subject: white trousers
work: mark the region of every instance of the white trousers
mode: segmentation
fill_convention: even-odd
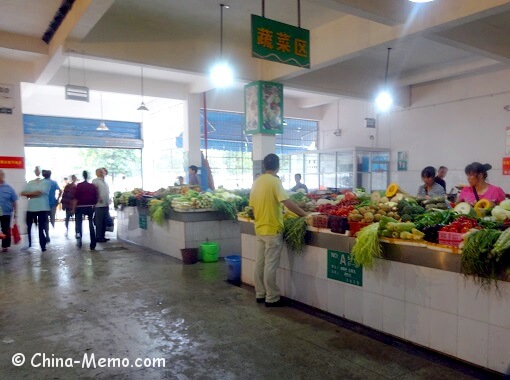
[[[257,253],[254,276],[256,298],[265,298],[265,302],[271,303],[280,300],[280,290],[276,282],[276,277],[277,269],[279,266],[281,253],[283,246],[283,238],[281,233],[277,235],[257,235]]]

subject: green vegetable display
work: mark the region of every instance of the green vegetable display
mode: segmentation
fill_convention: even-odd
[[[382,249],[379,242],[378,229],[379,231],[379,223],[374,223],[363,228],[358,232],[356,240],[351,252],[353,256],[355,265],[362,265],[369,269],[373,267],[374,261],[374,257],[378,258],[382,256]]]
[[[489,287],[496,281],[501,272],[501,266],[499,263],[502,252],[508,249],[510,241],[510,229],[503,232],[497,230],[487,229],[483,229],[467,235],[462,251],[461,260],[461,267],[463,275],[474,275],[473,279],[483,287]],[[497,243],[503,235],[500,244]]]
[[[495,244],[493,250],[492,248],[491,253],[499,262],[499,259],[502,255],[505,252],[510,250],[510,229],[506,229],[506,230],[502,232]]]
[[[212,208],[213,208],[218,211],[224,213],[228,218],[233,220],[237,220],[237,213],[238,211],[236,207],[235,203],[229,202],[225,200],[218,198],[213,198],[212,203]]]
[[[416,229],[422,230],[426,227],[432,226],[440,224],[445,225],[450,223],[454,220],[455,212],[452,210],[430,210],[415,217],[413,221],[416,225]]]
[[[292,218],[284,219],[284,227],[283,238],[289,250],[296,254],[302,254],[305,243],[305,236],[307,228],[306,218],[302,217]]]

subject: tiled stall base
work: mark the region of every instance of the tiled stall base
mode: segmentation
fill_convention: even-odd
[[[147,221],[147,230],[139,228],[139,215],[136,207],[128,207],[121,211],[118,211],[118,238],[155,250],[178,259],[182,259],[181,248],[199,248],[201,243],[206,241],[217,242],[219,246],[219,256],[222,257],[235,254],[239,255],[241,251],[241,237],[239,223],[229,220],[213,220],[186,222],[175,220],[167,220],[163,226],[160,226],[150,220]]]
[[[495,371],[510,375],[510,282],[499,282],[497,290],[481,290],[477,284],[457,273],[386,260],[378,260],[373,270],[363,270],[363,287],[356,286],[327,278],[327,249],[307,246],[302,255],[290,255],[284,247],[278,272],[278,283],[284,296],[392,335]],[[255,236],[243,233],[241,238],[242,244],[242,281],[252,285],[256,243]]]

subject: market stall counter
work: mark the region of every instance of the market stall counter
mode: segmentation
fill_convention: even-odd
[[[381,259],[376,259],[373,268],[356,267],[351,260],[350,254],[356,238],[330,232],[325,229],[309,227],[306,236],[306,244],[302,254],[291,253],[284,247],[277,276],[282,295],[289,298],[416,344],[504,374],[510,374],[510,283],[507,278],[488,289],[483,288],[470,277],[465,277],[460,273],[461,257],[456,250],[403,241],[398,244],[382,243],[383,254]],[[253,222],[245,220],[240,222],[241,227],[242,261],[242,282],[253,285],[253,276],[256,254],[256,241]]]
[[[238,222],[230,220],[222,213],[213,211],[203,212],[183,212],[169,211],[169,217],[161,227],[146,215],[141,215],[137,207],[126,207],[117,211],[118,219],[118,238],[140,245],[171,256],[178,259],[182,259],[180,250],[184,248],[198,248],[205,241],[217,242],[219,246],[219,256],[225,256],[235,253],[239,253],[241,249],[240,238],[240,226]]]
[[[240,228],[236,218],[238,207],[243,207],[247,202],[247,195],[240,191],[236,195],[221,188],[213,192],[199,192],[196,188],[185,186],[171,186],[154,192],[150,192],[139,189],[135,189],[130,192],[116,193],[114,203],[118,210],[118,238],[152,249],[182,260],[181,249],[198,248],[208,242],[218,247],[215,256],[225,256],[240,253]]]

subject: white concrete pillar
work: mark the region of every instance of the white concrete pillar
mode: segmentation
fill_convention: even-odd
[[[0,78],[0,85],[3,97],[5,96],[0,103],[0,107],[4,108],[0,114],[0,157],[15,157],[16,162],[18,158],[25,159],[24,148],[24,137],[20,81],[14,80],[10,80],[7,74],[4,78]],[[5,173],[5,181],[14,188],[18,194],[22,191],[25,186],[25,169],[32,175],[34,168],[7,168],[9,159],[2,158],[2,164],[0,167]],[[27,199],[21,196],[18,205],[18,224],[22,233],[26,232],[25,215]],[[5,108],[12,108],[12,114],[2,112],[7,112]]]
[[[253,170],[253,175],[255,179],[260,173],[261,175],[264,171],[263,164],[263,160],[265,156],[271,153],[275,153],[276,149],[276,136],[274,135],[254,134],[252,137],[252,148]]]
[[[189,94],[184,107],[184,124],[183,145],[185,153],[186,153],[189,165],[195,165],[199,167],[201,166],[201,158],[200,141],[201,137],[200,118],[200,110],[202,103],[202,94]]]

